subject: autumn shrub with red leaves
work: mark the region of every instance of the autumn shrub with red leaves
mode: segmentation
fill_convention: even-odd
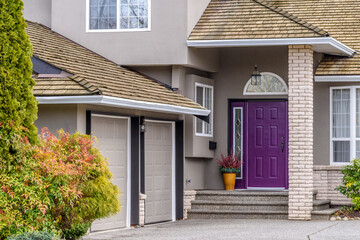
[[[98,149],[94,147],[94,139],[89,136],[78,133],[70,134],[60,130],[57,136],[51,133],[47,129],[43,129],[39,138],[39,143],[33,146],[25,139],[14,139],[18,146],[16,157],[17,164],[7,169],[7,174],[0,174],[0,238],[4,238],[9,235],[24,232],[38,230],[52,231],[68,239],[76,239],[85,234],[91,223],[96,219],[107,217],[120,211],[119,194],[119,189],[109,181],[112,176],[105,160],[101,155]],[[73,229],[82,229],[80,232]]]
[[[230,173],[236,173],[240,172],[242,163],[240,159],[234,154],[230,153],[231,154],[225,155],[221,154],[221,158],[219,159],[217,159],[217,161],[220,166],[220,170],[221,172]]]

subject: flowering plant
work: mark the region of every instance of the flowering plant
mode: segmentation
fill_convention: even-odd
[[[227,155],[225,155],[221,154],[221,158],[219,159],[217,159],[217,161],[220,166],[220,168],[219,168],[222,173],[236,173],[240,172],[242,163],[240,159],[235,154],[231,153]]]

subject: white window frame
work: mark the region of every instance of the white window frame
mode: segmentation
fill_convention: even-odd
[[[91,0],[86,0],[86,32],[88,33],[107,32],[147,32],[151,31],[151,0],[147,0],[148,2],[148,28],[144,28],[124,29],[120,29],[120,17],[119,15],[120,11],[120,1],[122,0],[117,0],[117,29],[90,29],[90,25],[89,21],[90,15],[90,5],[89,1]]]
[[[360,138],[356,138],[356,89],[360,89],[360,86],[344,86],[342,87],[330,87],[330,164],[333,165],[347,165],[351,164],[351,161],[356,158],[356,141],[360,141]],[[341,89],[349,89],[350,91],[350,157],[349,162],[334,162],[333,149],[333,141],[349,141],[349,138],[333,138],[333,90],[338,90]]]
[[[285,86],[286,92],[247,92],[247,90],[249,86],[251,83],[251,79],[249,79],[245,86],[243,91],[243,95],[288,95],[288,87],[285,81],[278,75],[274,73],[268,72],[261,72],[261,75],[270,75],[280,80],[281,83]]]
[[[194,128],[195,136],[208,137],[213,137],[213,129],[214,129],[213,125],[213,121],[214,115],[213,116],[214,100],[214,87],[210,85],[205,84],[196,82],[195,85],[195,102],[197,102],[197,87],[203,87],[203,102],[202,106],[204,106],[205,96],[205,88],[210,88],[212,91],[212,96],[211,94],[212,99],[211,112],[209,116],[210,116],[210,126],[211,126],[210,130],[211,134],[197,133],[197,121],[195,116],[194,119]],[[204,131],[204,126],[206,122],[204,121],[202,121],[203,127],[203,133]]]

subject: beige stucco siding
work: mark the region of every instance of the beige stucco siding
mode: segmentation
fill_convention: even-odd
[[[24,15],[25,19],[35,22],[40,23],[48,27],[51,27],[51,6],[52,0],[23,0],[24,6]]]
[[[40,133],[42,128],[47,127],[51,132],[55,133],[57,130],[62,129],[69,132],[74,133],[77,129],[77,105],[38,105],[38,118],[35,123],[38,128]]]

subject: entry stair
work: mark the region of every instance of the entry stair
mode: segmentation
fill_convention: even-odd
[[[205,190],[203,191],[197,191],[196,196],[194,201],[192,201],[191,208],[188,212],[188,219],[288,219],[288,191],[217,191]],[[314,205],[312,215],[312,220],[329,220],[330,218],[338,209],[330,209],[330,200],[316,200],[317,191],[314,191]]]

